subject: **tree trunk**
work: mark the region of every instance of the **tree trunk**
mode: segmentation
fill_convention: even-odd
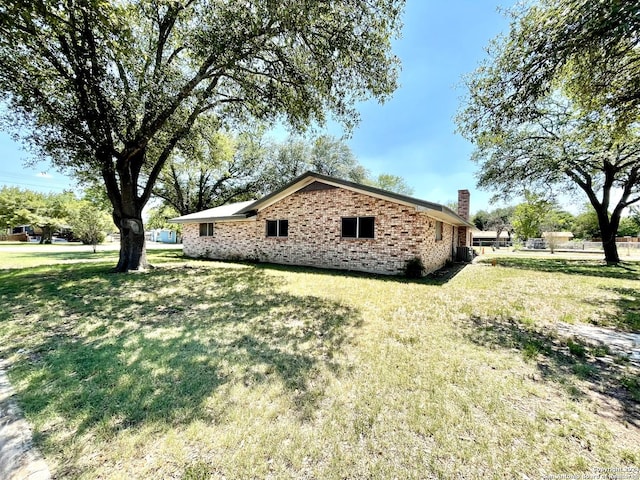
[[[614,218],[614,214],[610,220],[607,213],[605,212],[598,211],[598,216],[603,248],[605,256],[605,260],[607,264],[618,264],[620,261],[617,249],[616,240],[617,229],[619,222],[619,218]]]
[[[144,226],[142,219],[142,211],[148,199],[148,194],[146,188],[144,194],[139,195],[139,177],[141,168],[144,163],[145,153],[144,148],[138,148],[134,145],[129,147],[129,152],[121,154],[124,158],[115,163],[115,170],[110,153],[104,153],[100,155],[104,167],[102,173],[106,188],[107,194],[113,206],[113,219],[120,232],[120,247],[119,260],[113,272],[123,272],[145,270],[148,266],[146,254]]]
[[[114,270],[116,272],[125,272],[133,270],[145,270],[148,266],[146,255],[145,241],[145,237],[142,219],[140,215],[138,218],[125,218],[119,221],[120,237],[120,250],[119,261]]]
[[[605,255],[605,260],[607,264],[617,264],[620,262],[616,244],[614,236],[613,241],[606,241],[604,236],[602,240],[603,244],[603,247]]]

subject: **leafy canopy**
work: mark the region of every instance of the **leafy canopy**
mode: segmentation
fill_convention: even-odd
[[[360,0],[333,2],[310,0],[257,1],[167,0],[124,1],[82,0],[63,2],[56,0],[7,0],[0,5],[0,99],[7,105],[4,124],[31,147],[35,158],[48,158],[59,168],[73,173],[83,180],[100,180],[104,185],[113,208],[113,218],[121,233],[121,249],[117,272],[146,267],[142,211],[164,166],[178,143],[187,136],[199,118],[207,117],[213,124],[230,127],[259,120],[270,122],[282,120],[300,131],[313,123],[324,123],[329,113],[349,128],[357,121],[355,102],[371,97],[383,101],[395,90],[399,61],[391,52],[391,39],[399,34],[403,0]]]
[[[214,131],[206,125],[199,125],[192,133],[188,141],[181,142],[160,176],[153,193],[181,215],[188,214],[228,203],[259,198],[280,188],[307,170],[408,195],[413,192],[402,177],[383,173],[374,177],[360,164],[347,144],[342,140],[326,135],[314,137],[302,136],[292,136],[281,142],[276,141],[266,135],[263,127],[237,133]]]
[[[509,34],[494,41],[490,49],[490,58],[466,79],[468,92],[457,118],[459,131],[477,146],[472,158],[479,163],[478,184],[504,197],[520,193],[525,189],[545,195],[552,191],[574,192],[581,189],[597,213],[607,262],[618,263],[615,239],[622,212],[628,207],[640,201],[640,131],[638,127],[638,111],[632,87],[640,81],[637,22],[639,18],[638,2],[566,0],[544,0],[538,4],[515,11]],[[612,190],[621,191],[620,199],[614,203]]]

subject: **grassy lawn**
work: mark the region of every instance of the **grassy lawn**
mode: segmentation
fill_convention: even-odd
[[[110,275],[116,252],[75,263],[52,264],[57,259],[42,255],[27,268],[16,268],[13,254],[0,254],[0,300],[2,307],[0,357],[10,361],[9,375],[17,391],[18,400],[35,430],[35,441],[58,478],[171,478],[182,479],[265,478],[352,479],[369,478],[537,478],[551,474],[588,472],[595,468],[640,468],[640,388],[637,368],[605,351],[554,337],[553,322],[600,324],[638,332],[640,263],[627,262],[621,267],[606,267],[593,260],[569,260],[502,255],[495,262],[467,266],[454,276],[415,282],[298,268],[181,260],[178,251],[149,251],[156,268],[144,274]]]

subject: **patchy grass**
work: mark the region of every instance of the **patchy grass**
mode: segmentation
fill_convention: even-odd
[[[118,250],[114,244],[99,245],[98,250],[94,253],[92,247],[78,243],[42,245],[35,243],[22,243],[0,242],[0,269],[11,269],[70,263],[93,262],[110,262],[115,265],[118,259]],[[174,248],[162,249],[158,248],[148,251],[149,258],[155,263],[161,263],[167,261],[174,261],[182,256],[182,251]]]
[[[557,320],[630,326],[623,312],[640,282],[631,276],[580,274],[578,270],[596,271],[598,266],[563,265],[538,269],[506,264],[469,266],[454,276],[413,281],[299,268],[184,261],[172,253],[149,253],[157,268],[143,274],[108,274],[109,262],[66,264],[0,271],[0,299],[2,307],[0,356],[11,361],[10,375],[21,405],[34,427],[36,443],[60,478],[481,478],[536,478],[550,474],[588,473],[596,468],[640,468],[637,370],[627,362],[606,362],[608,351],[557,339],[551,327]]]

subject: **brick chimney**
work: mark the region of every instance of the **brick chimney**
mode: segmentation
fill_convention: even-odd
[[[470,194],[468,190],[464,189],[465,190],[458,190],[458,215],[469,222],[470,202]]]

